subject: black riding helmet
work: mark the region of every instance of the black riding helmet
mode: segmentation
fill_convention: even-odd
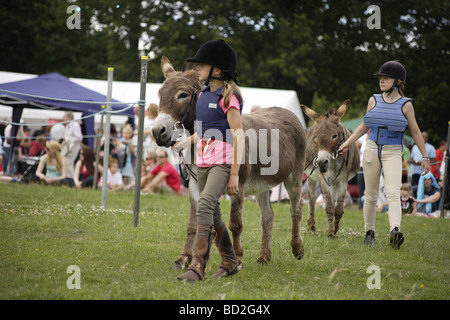
[[[390,94],[397,85],[397,81],[400,80],[405,84],[406,82],[406,70],[402,64],[396,60],[392,61],[389,61],[383,64],[377,73],[373,74],[376,76],[387,76],[395,79],[392,88],[388,91],[388,95]]]
[[[239,85],[236,77],[237,75],[237,67],[238,63],[237,56],[233,48],[223,40],[219,39],[220,40],[211,40],[204,43],[199,49],[194,57],[186,60],[187,62],[202,63],[210,64],[212,67],[205,85],[208,85],[211,79],[215,79],[227,81],[228,80],[232,80]],[[216,67],[223,71],[224,77],[213,77],[212,75],[213,67]]]

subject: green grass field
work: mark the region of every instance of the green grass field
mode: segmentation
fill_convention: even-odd
[[[347,210],[341,223],[341,229],[335,241],[326,238],[326,216],[323,209],[318,209],[316,216],[318,232],[314,233],[306,231],[307,209],[305,204],[302,225],[305,254],[301,261],[294,260],[289,243],[291,226],[288,204],[273,204],[275,214],[272,261],[266,265],[257,265],[261,234],[259,210],[256,204],[249,201],[245,202],[242,242],[244,249],[244,269],[233,277],[207,280],[199,283],[184,283],[176,279],[181,272],[172,270],[173,263],[180,253],[184,243],[189,207],[187,197],[155,195],[142,196],[138,227],[133,227],[133,193],[108,193],[106,210],[101,209],[101,192],[38,185],[0,184],[0,299],[161,299],[168,300],[191,299],[225,300],[358,299],[417,299],[426,300],[450,298],[450,220],[403,217],[402,226],[406,239],[400,250],[393,250],[389,245],[387,214],[377,214],[376,246],[371,248],[364,245],[363,216],[360,210]],[[73,265],[78,266],[80,273],[80,289],[69,289],[67,283],[72,274],[66,271]],[[377,275],[366,270],[373,265],[380,269],[380,289],[369,289],[367,285],[369,277]],[[207,270],[207,275],[214,274],[221,260],[214,247]],[[224,219],[228,221],[230,203],[224,199],[222,203]]]

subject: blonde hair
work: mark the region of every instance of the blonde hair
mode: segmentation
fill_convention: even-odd
[[[110,169],[112,165],[115,164],[116,164],[118,167],[119,163],[118,159],[117,159],[110,157],[109,156],[109,161],[108,166]]]
[[[147,109],[154,117],[157,117],[158,115],[159,108],[157,104],[153,103],[150,103]]]
[[[47,153],[48,157],[47,163],[51,163],[53,159],[55,159],[56,163],[56,172],[60,173],[62,170],[64,158],[60,153],[61,149],[61,145],[56,141],[54,140],[50,140],[52,141],[47,141],[46,144],[47,149],[52,151],[55,152],[54,156],[53,158],[53,154]]]
[[[236,95],[240,103],[243,103],[241,91],[237,85],[234,81],[231,80],[226,82],[224,87],[222,91],[222,94],[224,98],[224,107],[227,108],[231,99],[232,95]]]

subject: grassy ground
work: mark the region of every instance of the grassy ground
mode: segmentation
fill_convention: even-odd
[[[244,211],[244,229],[242,240],[244,251],[244,269],[233,277],[194,283],[182,283],[175,278],[182,272],[172,270],[172,264],[179,254],[184,243],[189,200],[185,197],[154,195],[142,196],[138,228],[132,225],[133,193],[108,193],[106,211],[100,207],[101,191],[81,190],[35,185],[0,184],[0,299],[218,299],[276,299],[450,299],[450,249],[450,219],[429,219],[403,216],[402,228],[407,240],[399,251],[391,249],[389,245],[387,214],[377,214],[376,247],[370,248],[364,245],[363,221],[362,212],[354,209],[345,212],[338,238],[332,241],[326,238],[326,220],[324,211],[320,208],[316,216],[318,232],[314,233],[306,232],[307,206],[304,206],[303,233],[306,254],[301,261],[295,260],[290,249],[290,217],[288,204],[274,204],[275,217],[272,262],[263,266],[256,264],[260,246],[261,233],[258,206],[247,200]],[[71,264],[79,267],[81,278],[80,289],[68,290],[67,281],[73,274],[66,271]],[[380,289],[369,289],[367,285],[368,278],[375,274],[366,272],[372,264],[380,269]],[[207,271],[210,276],[221,262],[217,250],[213,249]],[[229,201],[222,201],[224,219],[228,221]]]

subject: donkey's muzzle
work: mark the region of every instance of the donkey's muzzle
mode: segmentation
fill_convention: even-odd
[[[171,136],[168,132],[167,127],[165,124],[157,123],[158,124],[155,123],[152,128],[152,134],[158,146],[170,147],[170,146],[174,144],[174,141],[172,141]]]
[[[320,172],[323,173],[327,172],[329,168],[329,160],[327,159],[323,159],[325,160],[318,160],[317,163]]]

